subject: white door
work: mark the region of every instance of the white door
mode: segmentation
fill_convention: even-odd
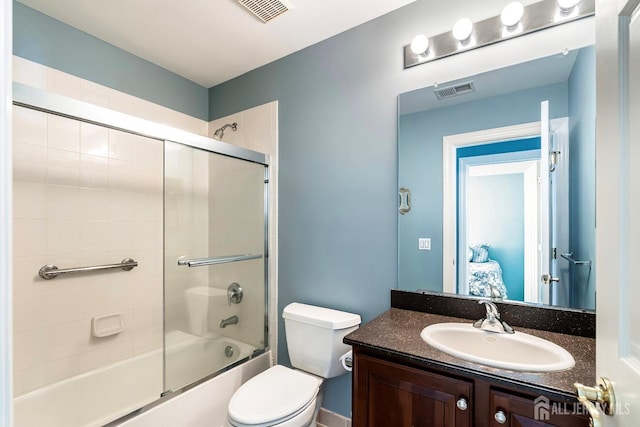
[[[640,140],[640,45],[640,0],[596,0],[597,119],[596,128],[596,214],[597,352],[596,363],[597,377],[606,377],[611,380],[617,401],[615,416],[602,416],[603,426],[634,427],[640,426],[640,273],[636,268],[640,255]]]
[[[552,266],[552,240],[550,222],[551,222],[550,199],[550,171],[549,164],[550,146],[549,137],[550,133],[549,110],[549,101],[543,101],[541,105],[540,139],[541,137],[539,184],[539,228],[540,271],[541,273],[539,279],[542,281],[543,274],[553,277]],[[550,288],[552,285],[542,283],[539,289],[538,301],[545,304],[550,304]]]

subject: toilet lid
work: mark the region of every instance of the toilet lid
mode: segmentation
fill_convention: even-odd
[[[318,379],[310,375],[280,365],[276,365],[249,380],[236,391],[229,403],[228,408],[229,418],[239,423],[247,425],[264,424],[293,415],[306,406],[316,397],[320,384]]]

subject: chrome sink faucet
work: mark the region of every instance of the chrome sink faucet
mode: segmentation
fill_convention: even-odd
[[[485,304],[486,312],[486,316],[474,322],[473,327],[492,332],[513,334],[514,332],[513,328],[509,326],[506,322],[500,319],[500,314],[496,305],[489,301],[479,300],[478,304]]]
[[[220,323],[220,328],[225,328],[230,325],[234,325],[239,323],[238,322],[239,320],[237,315],[234,315],[226,319],[222,319]]]

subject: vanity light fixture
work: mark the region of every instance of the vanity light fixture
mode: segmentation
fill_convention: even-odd
[[[429,47],[429,41],[427,37],[423,34],[419,34],[414,37],[411,42],[411,51],[417,55],[424,55],[428,51]]]
[[[568,13],[572,11],[580,2],[580,0],[558,0],[558,5],[562,13]]]
[[[452,34],[455,39],[462,43],[466,42],[471,36],[473,28],[473,24],[471,20],[467,18],[462,18],[455,23],[452,30]]]
[[[509,29],[515,28],[520,22],[523,16],[524,12],[524,7],[522,3],[515,1],[517,2],[512,2],[506,5],[502,11],[500,18],[503,25]]]
[[[595,0],[539,0],[525,6],[519,1],[513,1],[506,6],[500,15],[476,22],[465,19],[458,20],[450,31],[428,37],[421,35],[414,37],[411,43],[404,46],[404,69],[467,51],[531,33],[558,25],[593,16],[595,12]]]

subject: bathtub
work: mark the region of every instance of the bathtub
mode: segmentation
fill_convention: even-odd
[[[85,373],[33,391],[14,399],[14,427],[70,427],[101,426],[115,420],[157,400],[165,388],[163,384],[163,351],[156,350],[109,366]],[[203,338],[176,331],[168,333],[166,339],[167,347],[166,354],[168,366],[167,386],[170,380],[180,388],[234,363],[251,356],[256,347],[228,338],[217,336]],[[171,399],[159,406],[170,403]],[[238,369],[241,365],[231,370]]]

